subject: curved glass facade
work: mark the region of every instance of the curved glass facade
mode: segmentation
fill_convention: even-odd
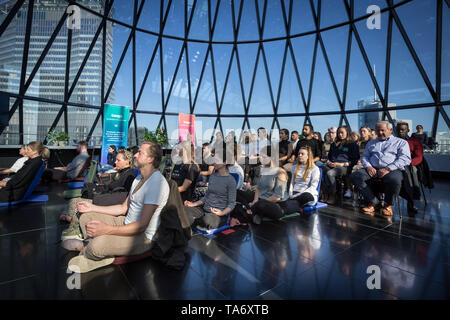
[[[165,127],[174,143],[177,137],[178,113],[194,113],[203,130],[197,134],[207,141],[218,130],[242,130],[258,128],[300,130],[304,123],[312,123],[317,131],[324,133],[328,127],[346,124],[356,131],[364,124],[373,127],[376,120],[386,119],[390,121],[408,120],[413,130],[418,123],[443,146],[450,140],[448,112],[450,108],[450,12],[448,0],[165,0],[66,1],[62,0],[18,1],[8,0],[0,2],[0,91],[9,97],[9,124],[1,128],[0,143],[13,145],[35,140],[44,140],[47,133],[52,129],[65,130],[74,141],[88,139],[93,146],[101,144],[102,104],[109,103],[131,107],[129,145],[138,143],[143,131]],[[79,25],[68,25],[77,14]],[[69,5],[75,12],[67,14]]]

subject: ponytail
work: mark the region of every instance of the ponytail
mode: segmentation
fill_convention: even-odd
[[[49,159],[50,157],[50,153],[49,149],[42,144],[42,142],[38,141],[33,141],[29,143],[26,145],[34,151],[37,151],[39,155],[40,156],[45,160]]]

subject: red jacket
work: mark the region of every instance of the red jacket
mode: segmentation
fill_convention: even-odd
[[[418,140],[413,138],[408,138],[407,141],[410,149],[411,157],[411,165],[416,166],[422,162],[423,160],[423,147],[422,143]]]

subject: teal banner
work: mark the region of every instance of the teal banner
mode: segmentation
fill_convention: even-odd
[[[109,104],[104,104],[103,130],[103,134],[101,156],[101,164],[106,164],[109,147],[112,145],[116,145],[117,151],[122,145],[127,149],[128,127],[130,110],[128,107]]]

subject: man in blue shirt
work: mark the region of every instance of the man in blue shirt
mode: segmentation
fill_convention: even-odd
[[[393,129],[392,124],[386,121],[378,121],[376,127],[377,139],[372,140],[367,143],[364,153],[361,158],[361,162],[364,168],[356,171],[350,175],[351,181],[361,192],[368,205],[362,209],[363,213],[373,216],[376,210],[381,208],[384,216],[392,217],[392,206],[394,197],[399,195],[402,183],[402,172],[405,166],[409,165],[411,161],[410,149],[406,140],[392,136]],[[379,200],[374,194],[372,189],[374,181],[381,185],[381,191],[385,196],[383,208],[381,206]]]

